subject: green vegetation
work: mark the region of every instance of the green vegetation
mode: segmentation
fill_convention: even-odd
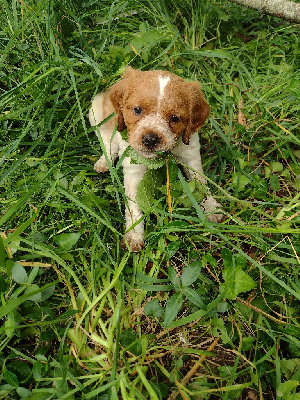
[[[299,400],[300,364],[300,284],[299,280],[300,226],[299,47],[299,27],[223,1],[215,2],[207,0],[133,1],[2,0],[0,8],[0,123],[0,293],[0,399],[155,399],[268,399]],[[139,254],[123,251],[120,244],[124,234],[124,193],[119,163],[108,173],[99,176],[92,168],[101,151],[100,144],[85,118],[93,96],[116,81],[127,64],[140,69],[167,69],[188,79],[199,79],[211,107],[211,117],[201,132],[202,158],[211,191],[225,209],[226,217],[222,224],[207,222],[198,206],[201,196],[194,182],[187,183],[171,158],[168,167],[171,194],[167,196],[165,166],[150,171],[145,178],[154,190],[150,193],[145,182],[140,186],[139,200],[145,212],[146,246]]]

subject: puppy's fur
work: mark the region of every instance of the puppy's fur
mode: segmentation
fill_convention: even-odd
[[[96,129],[96,133],[101,135],[108,158],[113,163],[117,157],[120,157],[129,145],[144,158],[155,158],[157,153],[170,151],[192,170],[186,173],[191,178],[195,178],[201,182],[206,183],[201,161],[198,132],[205,122],[209,115],[209,107],[197,82],[186,83],[182,78],[166,71],[142,71],[127,67],[120,80],[107,91],[96,96],[89,112],[89,119],[92,126],[96,126],[115,111],[117,115]],[[140,219],[142,214],[135,199],[137,188],[147,169],[144,164],[131,164],[130,158],[126,157],[123,162],[125,191],[128,201],[125,212],[126,226],[126,232],[125,237],[132,251],[138,251],[144,247],[144,223],[141,222],[130,230],[132,225]],[[207,218],[218,223],[222,220],[222,214],[212,213],[220,206],[212,196],[208,196],[202,203],[202,207],[207,214]],[[108,171],[108,165],[104,154],[93,166],[98,173]],[[128,132],[128,141],[123,140],[120,134],[126,127]],[[117,122],[117,134],[112,135]]]

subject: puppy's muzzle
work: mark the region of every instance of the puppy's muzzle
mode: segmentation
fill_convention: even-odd
[[[144,135],[142,139],[142,143],[144,144],[147,149],[152,150],[156,148],[160,143],[161,142],[161,138],[156,134],[152,132],[149,132]]]

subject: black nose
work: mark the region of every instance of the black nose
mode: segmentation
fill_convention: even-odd
[[[161,140],[161,138],[157,135],[155,133],[149,132],[151,133],[147,133],[143,136],[142,141],[145,146],[150,149],[157,147]]]

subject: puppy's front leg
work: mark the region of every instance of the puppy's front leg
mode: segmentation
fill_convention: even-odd
[[[103,129],[102,128],[101,135],[107,156],[108,160],[113,164],[117,157],[118,153],[118,143],[121,139],[120,135],[117,131],[112,141],[111,138],[111,131],[107,131]],[[109,168],[106,157],[103,153],[94,165],[94,170],[99,173],[106,172],[110,169]]]
[[[192,170],[187,171],[187,175],[192,178],[194,178],[204,184],[207,182],[203,171],[200,152],[200,145],[199,140],[198,133],[194,133],[191,137],[188,145],[181,143],[179,145],[173,152],[176,156],[179,156],[183,163],[190,167]],[[205,213],[207,213],[207,217],[210,221],[217,222],[221,222],[223,219],[223,213],[214,213],[215,209],[221,208],[221,205],[215,200],[213,196],[208,195],[203,201],[201,205],[203,208]],[[193,171],[193,170],[198,171],[198,173]]]
[[[133,224],[139,220],[142,216],[142,212],[137,204],[136,199],[137,188],[144,175],[147,170],[146,166],[141,164],[130,164],[130,158],[126,157],[123,162],[124,180],[124,184],[125,192],[127,199],[127,204],[125,210],[125,229],[126,231],[125,238],[132,252],[136,252],[141,250],[144,246],[144,221],[142,221],[134,227],[135,228],[130,229]],[[126,247],[126,243],[124,243],[124,247]]]
[[[117,131],[113,137],[114,127],[117,121],[116,116],[115,116],[95,130],[97,137],[101,136],[103,144],[105,149],[106,155],[103,154],[94,165],[95,171],[99,173],[108,171],[109,168],[106,157],[112,163],[115,161],[118,155],[119,148],[119,144],[122,140],[121,135]],[[115,111],[107,93],[105,92],[97,95],[94,99],[91,107],[89,111],[89,119],[92,126],[96,126],[102,122],[102,121]]]

